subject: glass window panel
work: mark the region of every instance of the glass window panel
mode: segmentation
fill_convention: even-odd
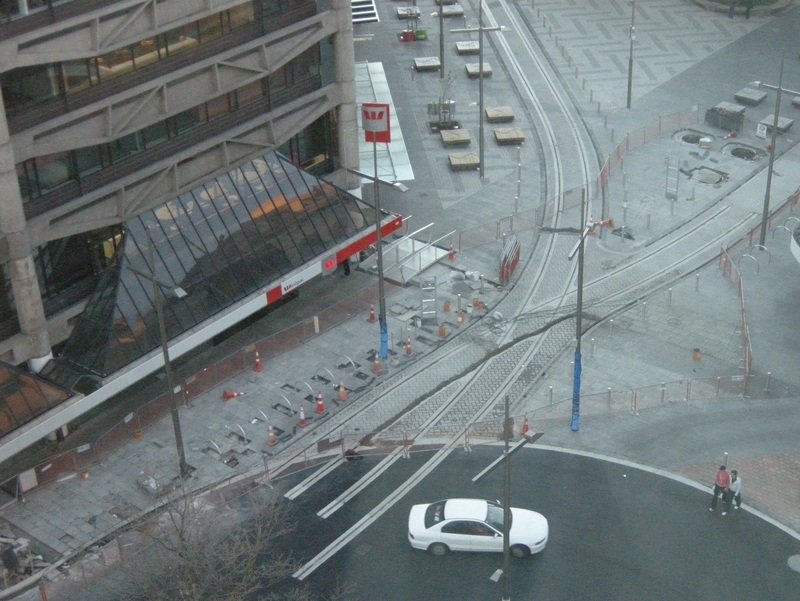
[[[33,174],[28,167],[32,163],[33,159],[24,163],[16,164],[16,172],[21,195],[23,199],[30,198],[33,190],[35,190],[36,184]]]
[[[205,43],[223,36],[224,13],[219,13],[197,21],[200,43]]]
[[[207,236],[213,240],[212,244],[206,243],[209,247],[214,249],[213,258],[208,264],[212,275],[208,278],[210,283],[218,288],[223,294],[235,299],[241,298],[245,285],[247,274],[238,274],[228,266],[235,264],[240,257],[235,245],[230,242],[231,235],[237,231],[231,232],[228,228],[228,224],[223,220],[218,208],[227,202],[221,187],[213,181],[212,185],[207,185],[192,193],[199,200],[203,217],[201,223],[207,232]],[[240,281],[236,280],[240,275],[244,279]]]
[[[291,233],[296,223],[293,219],[287,219],[285,208],[286,203],[278,185],[271,166],[278,163],[264,162],[264,169],[258,172],[260,178],[264,187],[264,193],[261,208],[262,213],[268,217],[273,230],[280,232],[283,249],[293,258],[293,264],[298,267],[303,261],[302,253]],[[279,170],[281,165],[277,165]]]
[[[82,59],[81,60],[69,61],[62,63],[62,68],[65,92],[71,94],[86,89],[92,85],[96,85],[98,81],[96,75],[92,78],[89,68],[89,61]]]
[[[179,135],[198,126],[201,122],[197,108],[192,108],[178,114],[173,118]]]
[[[166,126],[166,122],[162,121],[147,127],[142,130],[142,136],[145,148],[151,148],[168,140],[168,130]]]
[[[144,149],[140,137],[140,133],[136,132],[112,142],[107,145],[111,155],[111,159],[112,163],[120,162],[132,154],[138,153],[139,151]]]
[[[72,179],[72,162],[68,152],[64,152],[35,158],[38,181],[42,192],[46,190],[54,188]]]
[[[155,38],[148,38],[135,44],[130,47],[133,57],[135,65],[135,68],[140,69],[156,62],[159,60],[159,55]]]
[[[102,168],[102,161],[99,147],[94,146],[92,147],[77,149],[75,152],[76,162],[78,173],[81,177],[94,173]]]
[[[0,83],[2,87],[3,99],[7,110],[24,107],[56,97],[60,93],[55,71],[52,66],[44,65],[18,68],[0,75]]]
[[[228,12],[229,13],[230,25],[233,30],[254,21],[253,7],[252,3],[247,3],[230,9]]]
[[[263,98],[264,94],[264,87],[263,80],[260,80],[244,86],[236,91],[237,103],[239,107],[245,106]]]
[[[221,115],[227,114],[231,112],[230,99],[228,94],[225,94],[206,103],[208,119],[211,120]]]

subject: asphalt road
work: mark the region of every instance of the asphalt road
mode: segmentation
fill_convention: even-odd
[[[728,601],[757,599],[796,600],[800,584],[800,575],[789,568],[786,559],[800,552],[800,542],[743,509],[726,517],[708,511],[710,494],[673,480],[616,463],[541,449],[525,449],[513,457],[511,505],[538,510],[550,520],[550,542],[543,553],[525,560],[511,561],[511,598],[545,600],[679,600]],[[494,499],[502,497],[502,469],[497,470],[475,485],[470,479],[502,451],[501,447],[481,447],[468,454],[458,448],[437,469],[353,541],[307,578],[308,585],[328,593],[338,584],[348,586],[360,600],[488,600],[502,597],[502,584],[489,579],[502,564],[502,555],[456,553],[440,558],[412,549],[406,539],[406,521],[411,504],[458,496]],[[326,521],[315,514],[378,462],[371,458],[341,466],[293,503],[300,521],[294,553],[307,562],[390,493],[431,456],[421,452],[401,461]]]

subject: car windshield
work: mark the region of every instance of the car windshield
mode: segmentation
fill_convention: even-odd
[[[429,505],[426,510],[424,520],[426,529],[431,527],[444,519],[444,509],[445,501],[438,501]]]
[[[498,531],[503,532],[503,508],[499,505],[493,503],[489,503],[486,521]],[[513,520],[513,515],[509,517]],[[510,520],[509,527],[511,526],[511,519]]]

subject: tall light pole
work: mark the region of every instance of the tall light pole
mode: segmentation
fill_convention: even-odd
[[[629,32],[630,44],[628,68],[627,97],[627,108],[631,109],[632,93],[633,60],[633,50],[635,38],[635,0],[631,0],[632,9],[631,10],[631,23]]]
[[[479,0],[478,29],[471,28],[455,29],[451,30],[451,33],[467,33],[478,32],[479,48],[479,149],[479,170],[480,178],[483,179],[485,175],[484,154],[484,105],[483,82],[484,78],[483,67],[484,63],[483,56],[483,32],[506,31],[506,28],[500,26],[488,27],[483,27],[482,12],[482,0]]]
[[[585,212],[585,197],[586,193],[585,188],[582,192],[581,207],[581,224],[584,226],[577,244],[568,257],[572,261],[577,249],[578,255],[578,274],[576,320],[576,347],[574,359],[573,398],[571,427],[572,431],[578,431],[580,426],[580,405],[581,367],[582,312],[584,267],[584,256],[585,238],[594,227],[586,225]]]
[[[444,0],[439,0],[439,9],[438,13],[439,25],[439,38],[440,60],[440,78],[444,80],[445,74],[445,70],[444,27],[443,29],[444,19],[443,15],[444,7]]]
[[[509,411],[509,396],[505,395],[504,407],[504,480],[503,513],[503,552],[504,556],[503,581],[503,601],[510,601],[509,584],[510,586],[510,533],[511,511],[510,505],[511,501],[511,463],[509,453],[510,424]]]
[[[489,473],[500,463],[504,463],[503,515],[503,551],[504,555],[503,580],[503,601],[510,601],[509,587],[510,583],[510,536],[511,514],[511,456],[527,444],[533,444],[543,436],[544,432],[529,432],[521,434],[521,439],[515,443],[513,447],[510,447],[510,438],[513,433],[513,421],[509,416],[509,398],[507,394],[504,400],[505,406],[503,427],[504,449],[503,455],[495,460],[471,479],[473,483],[477,482]]]
[[[388,355],[388,324],[386,314],[383,264],[381,246],[382,242],[380,196],[379,185],[383,184],[403,192],[407,191],[408,187],[397,181],[393,182],[379,178],[377,174],[377,158],[376,143],[374,143],[373,153],[375,164],[373,176],[357,170],[345,167],[346,171],[370,180],[373,182],[375,200],[377,263],[379,286],[379,318],[381,342],[379,353],[380,359],[386,359]]]
[[[762,220],[759,239],[759,246],[765,246],[766,233],[769,211],[771,188],[771,184],[773,172],[778,125],[780,109],[785,58],[786,48],[784,48],[782,55],[778,87],[768,86],[759,82],[754,82],[760,87],[777,90],[776,101],[771,138],[769,160],[764,204],[763,205]],[[799,93],[787,90],[787,93],[797,94]]]
[[[150,281],[153,287],[153,300],[156,309],[160,335],[166,382],[169,390],[171,415],[177,451],[180,477],[182,478],[190,474],[194,470],[186,461],[177,402],[175,394],[168,348],[168,341],[163,308],[165,297],[162,288],[170,291],[178,298],[183,298],[188,294],[180,286],[173,286],[159,281],[155,276],[155,266],[153,248],[153,241],[149,230],[147,230],[149,267],[151,274],[149,275],[129,266],[130,270],[139,276]]]

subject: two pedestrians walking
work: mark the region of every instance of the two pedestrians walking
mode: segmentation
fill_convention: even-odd
[[[732,470],[729,474],[725,465],[721,465],[716,475],[712,493],[712,499],[709,511],[715,511],[720,498],[722,498],[722,515],[726,516],[733,506],[738,510],[741,506],[741,500],[742,480],[739,478],[737,470]]]

